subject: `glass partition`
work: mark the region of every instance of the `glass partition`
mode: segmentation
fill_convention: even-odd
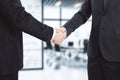
[[[50,80],[83,80],[87,80],[87,52],[86,45],[83,43],[87,42],[87,44],[89,39],[91,27],[91,17],[85,24],[81,26],[77,29],[69,36],[64,40],[62,44],[58,45],[54,45],[51,41],[49,42],[44,42],[44,58],[45,62],[44,65],[45,65],[44,69],[48,74],[51,70],[52,72],[53,73],[48,75],[49,79]],[[44,10],[43,15],[44,13],[43,19],[44,23],[51,26],[51,27],[56,28],[62,27],[65,23],[73,17],[75,13],[79,11],[81,8],[81,6],[84,1],[85,0],[44,0]],[[56,76],[58,77],[53,77]],[[59,7],[58,5],[59,3]],[[77,3],[77,7],[76,5]]]
[[[43,60],[42,45],[42,41],[28,34],[24,33],[23,34],[23,41],[24,45],[23,43],[24,49],[24,68],[22,69],[29,69],[27,70],[34,69],[43,69]],[[42,21],[42,15],[41,17],[42,13],[42,4],[41,0],[21,0],[22,4],[25,8],[26,11],[34,16],[38,21]]]

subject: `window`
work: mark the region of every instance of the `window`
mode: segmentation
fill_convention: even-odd
[[[28,34],[24,33],[23,34],[23,39],[24,53],[24,69],[39,69],[37,68],[42,69],[43,67],[43,61],[42,58],[43,60],[42,53],[42,42],[38,39]],[[42,14],[41,9],[41,0],[21,0],[22,3],[25,8],[25,10],[33,15],[37,20],[41,21],[41,12]]]

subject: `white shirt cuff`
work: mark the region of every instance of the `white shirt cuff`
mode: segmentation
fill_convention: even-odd
[[[51,39],[52,41],[55,36],[56,34],[56,31],[54,27],[53,30],[53,35]]]

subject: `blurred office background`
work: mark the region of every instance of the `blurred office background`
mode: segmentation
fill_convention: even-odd
[[[24,33],[23,32],[24,46],[24,66],[23,70],[20,71],[19,76],[19,80],[88,80],[87,71],[87,47],[90,34],[91,26],[91,17],[85,24],[80,27],[67,38],[62,44],[58,45],[54,45],[53,43],[49,42],[43,42],[40,40],[28,34]],[[22,4],[25,8],[26,11],[30,13],[38,20],[54,28],[58,28],[64,25],[74,14],[80,10],[82,3],[84,3],[84,0],[21,0]]]

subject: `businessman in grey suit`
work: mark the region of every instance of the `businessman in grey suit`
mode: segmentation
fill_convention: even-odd
[[[85,0],[84,4],[83,4],[81,9],[64,25],[63,26],[65,27],[58,29],[61,31],[66,29],[67,35],[68,36],[76,29],[81,25],[85,23],[92,14],[92,28],[89,42],[88,53],[88,72],[89,80],[120,80],[120,0]],[[56,44],[59,44],[61,43],[57,43],[57,41],[56,40]]]
[[[52,28],[38,21],[31,15],[25,11],[24,7],[22,7],[20,0],[0,0],[0,80],[18,80],[18,72],[23,66],[23,47],[22,32],[25,32],[36,37],[36,38],[40,39],[44,41],[49,41],[53,38],[54,40],[54,36],[59,37],[59,34],[54,34],[56,33],[60,33],[61,36],[62,34],[62,32],[58,32]],[[61,37],[60,41],[58,41],[59,43],[62,39]]]

